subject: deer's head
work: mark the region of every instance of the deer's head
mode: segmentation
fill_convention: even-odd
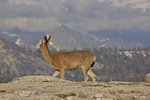
[[[43,51],[46,46],[47,48],[51,38],[51,36],[46,35],[42,40],[42,41],[39,46],[39,50],[38,48],[39,53]]]

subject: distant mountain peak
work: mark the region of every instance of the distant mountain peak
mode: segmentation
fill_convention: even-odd
[[[61,24],[58,24],[57,27],[63,27],[65,25]]]
[[[52,32],[48,35],[51,35],[53,39],[51,40],[53,44],[56,47],[60,49],[66,49],[68,50],[79,49],[79,50],[87,48],[94,48],[96,47],[96,43],[95,41],[90,39],[86,36],[75,31],[67,26],[63,24],[58,24],[56,28],[52,30]]]
[[[57,27],[68,27],[66,25],[62,24],[58,24]]]
[[[54,30],[65,31],[65,32],[68,31],[78,33],[69,27],[63,24],[59,24],[56,26],[57,27],[53,29],[52,32],[56,31]]]

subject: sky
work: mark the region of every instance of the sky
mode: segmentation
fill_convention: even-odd
[[[45,32],[50,31],[56,27],[57,25],[62,24],[66,25],[71,28],[79,32],[85,32],[103,30],[126,30],[135,29],[145,31],[150,31],[150,0],[0,0],[0,31],[7,31],[15,29],[32,32]]]

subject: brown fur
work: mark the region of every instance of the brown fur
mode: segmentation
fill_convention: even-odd
[[[42,40],[42,44],[41,42],[40,47],[38,50],[40,52],[42,52],[43,56],[48,63],[51,64],[54,69],[56,69],[56,72],[52,75],[54,76],[58,75],[60,71],[61,77],[62,80],[64,77],[64,70],[72,70],[76,69],[81,66],[84,74],[85,80],[86,81],[88,81],[88,74],[92,77],[93,81],[96,81],[96,75],[92,72],[90,68],[93,64],[95,60],[96,59],[94,55],[88,51],[76,51],[64,52],[60,52],[53,54],[51,54],[48,48],[48,44],[50,40],[51,37],[49,36],[50,37],[45,36]]]

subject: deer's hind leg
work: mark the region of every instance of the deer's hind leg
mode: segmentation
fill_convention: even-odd
[[[96,75],[91,71],[93,70],[89,69],[88,74],[92,79],[95,83],[96,80]]]
[[[85,66],[82,66],[82,68],[84,76],[85,82],[89,81],[88,80],[88,70],[90,69]]]

